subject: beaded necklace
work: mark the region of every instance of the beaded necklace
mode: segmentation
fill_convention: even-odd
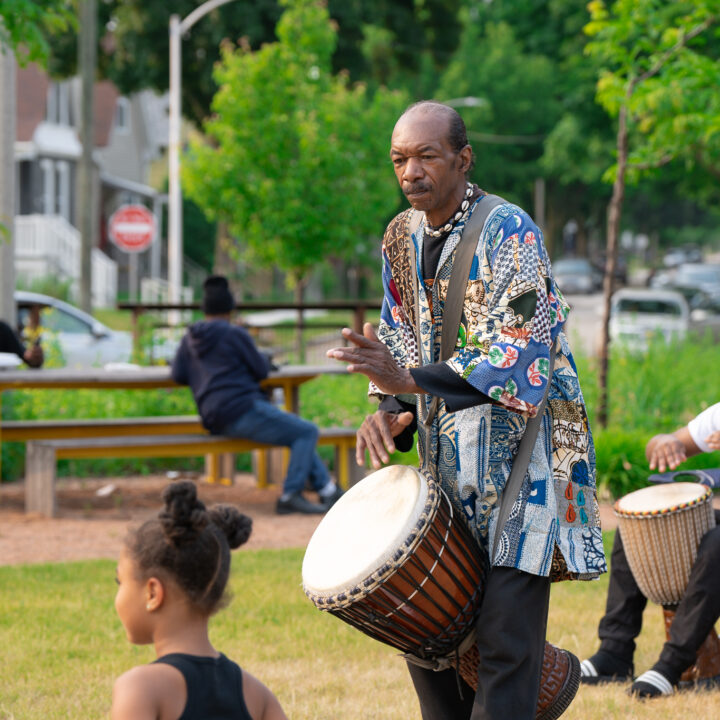
[[[433,228],[426,222],[425,229],[425,233],[436,238],[449,233],[464,215],[467,211],[470,205],[470,199],[474,191],[474,187],[469,183],[465,183],[467,185],[464,198],[461,204],[450,220],[438,228]]]

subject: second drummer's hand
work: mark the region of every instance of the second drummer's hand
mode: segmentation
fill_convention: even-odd
[[[349,372],[365,374],[382,392],[390,395],[423,393],[424,391],[416,385],[409,370],[398,365],[385,345],[379,341],[371,324],[365,323],[362,336],[348,328],[342,330],[343,337],[355,347],[337,347],[327,351],[327,357],[350,363],[347,368]]]
[[[378,469],[389,460],[389,454],[395,451],[394,438],[413,422],[414,416],[412,412],[390,413],[378,409],[376,412],[366,417],[356,434],[356,461],[359,466],[365,466],[365,451],[367,449],[373,468]]]
[[[664,473],[668,468],[673,470],[679,465],[687,459],[685,446],[677,436],[673,434],[661,434],[653,437],[648,443],[646,449],[646,456],[649,462],[649,466],[652,471],[656,469]]]

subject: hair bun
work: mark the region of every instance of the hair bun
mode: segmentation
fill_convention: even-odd
[[[205,506],[197,497],[197,490],[194,483],[187,481],[174,482],[165,488],[162,494],[162,498],[165,502],[165,509],[159,513],[158,517],[166,536],[175,543],[192,540],[207,524],[209,519]]]
[[[210,519],[223,533],[226,537],[230,548],[234,549],[245,543],[248,539],[251,533],[252,527],[252,519],[246,515],[242,513],[234,506],[225,504],[220,504],[212,507],[208,512]]]

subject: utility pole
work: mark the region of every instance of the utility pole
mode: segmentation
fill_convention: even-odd
[[[16,96],[16,66],[14,53],[9,47],[0,49],[0,95],[4,100],[0,109],[0,317],[14,327],[16,323],[14,296],[15,280],[14,247],[15,185],[15,168],[14,159]]]
[[[181,42],[183,35],[189,31],[195,23],[208,13],[233,0],[208,0],[182,19],[176,14],[171,15],[169,23],[170,54],[169,59],[169,136],[168,159],[168,269],[169,299],[171,303],[179,303],[181,298],[183,250],[182,225],[182,198],[180,174],[181,114]],[[173,312],[170,316],[170,324],[179,324],[179,313]]]
[[[82,145],[82,153],[78,168],[78,207],[79,228],[81,236],[80,271],[80,306],[89,314],[92,310],[92,252],[96,227],[95,222],[96,198],[93,192],[93,185],[94,110],[93,105],[96,62],[97,18],[96,0],[81,0],[78,48],[78,65],[81,76],[81,111],[80,134]]]

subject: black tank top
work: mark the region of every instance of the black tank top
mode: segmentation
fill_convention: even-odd
[[[167,664],[179,670],[185,679],[187,690],[187,701],[184,709],[178,720],[252,720],[244,699],[241,668],[222,654],[217,658],[175,653],[159,658],[153,662]]]

